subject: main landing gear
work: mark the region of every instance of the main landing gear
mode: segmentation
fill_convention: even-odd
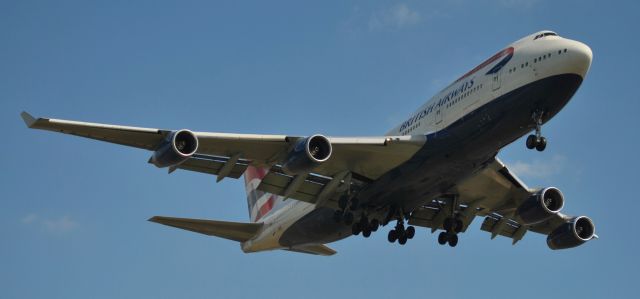
[[[405,229],[404,225],[402,221],[398,220],[395,228],[389,231],[388,236],[388,241],[392,243],[396,241],[401,245],[405,245],[408,239],[412,239],[415,235],[415,229],[413,226],[409,226]]]
[[[351,226],[353,235],[358,235],[361,233],[366,238],[370,237],[372,232],[377,231],[380,226],[380,222],[377,218],[369,219],[364,211],[360,214],[362,215],[359,220],[355,221],[354,213],[359,207],[359,200],[355,197],[350,199],[345,195],[338,200],[338,205],[340,209],[334,212],[333,218],[337,223],[342,222],[346,225]]]
[[[529,135],[526,141],[526,145],[528,149],[534,149],[534,148],[538,151],[544,151],[547,145],[547,141],[545,137],[542,136],[541,131],[542,124],[542,120],[544,113],[543,111],[535,111],[532,115],[532,117],[535,122],[536,126],[536,130],[535,134]]]
[[[333,219],[337,222],[343,222],[347,225],[353,225],[354,221],[354,215],[352,211],[356,210],[358,206],[358,199],[353,197],[350,201],[347,195],[342,195],[338,201],[338,205],[340,209],[334,212]]]
[[[397,222],[395,228],[389,231],[388,236],[388,241],[393,244],[396,240],[401,245],[405,245],[407,241],[415,236],[415,229],[412,225],[405,228],[404,221],[404,215],[400,209],[398,215]]]
[[[443,226],[445,230],[439,234],[438,239],[438,243],[441,245],[449,244],[449,246],[454,247],[458,244],[458,233],[461,232],[464,226],[463,222],[459,219],[455,217],[449,217],[444,220]]]
[[[371,234],[373,232],[377,231],[380,225],[379,221],[375,218],[370,220],[368,218],[366,215],[362,215],[362,216],[359,221],[353,224],[352,227],[352,231],[353,235],[358,235],[362,232],[363,237],[368,238]]]

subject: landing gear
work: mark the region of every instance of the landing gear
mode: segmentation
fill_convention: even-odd
[[[439,234],[438,238],[438,242],[440,245],[444,245],[448,243],[450,247],[455,247],[458,243],[458,236],[456,232],[452,231],[444,231]]]
[[[357,207],[358,203],[357,198],[353,198],[349,200],[348,196],[344,195],[339,198],[338,203],[340,209],[335,211],[332,218],[338,223],[343,221],[347,225],[352,225],[354,220],[354,215],[352,211]],[[347,210],[347,206],[349,206],[350,210]]]
[[[366,215],[363,215],[358,222],[354,223],[352,226],[352,231],[353,235],[358,235],[362,232],[363,237],[367,238],[371,236],[371,233],[377,231],[379,227],[379,221],[376,219],[372,219],[370,222]],[[351,212],[346,212],[349,213]]]
[[[455,233],[459,233],[461,232],[463,228],[463,224],[461,220],[456,218],[450,217],[449,217],[444,220],[443,227],[446,231],[454,232]]]
[[[458,234],[464,230],[464,223],[461,215],[458,209],[458,199],[457,195],[452,195],[450,198],[450,208],[449,215],[444,220],[442,224],[444,231],[438,235],[438,243],[441,245],[449,244],[449,246],[454,247],[458,244]]]
[[[415,228],[412,226],[410,226],[405,229],[403,220],[398,220],[395,228],[390,231],[389,230],[388,239],[389,242],[393,243],[397,240],[400,245],[404,245],[407,241],[415,236]]]
[[[526,141],[526,145],[528,149],[534,149],[534,148],[538,151],[544,151],[547,145],[547,141],[545,137],[542,136],[541,130],[542,124],[542,120],[544,113],[543,111],[535,111],[532,115],[533,120],[534,120],[536,125],[536,129],[535,134],[529,135]]]

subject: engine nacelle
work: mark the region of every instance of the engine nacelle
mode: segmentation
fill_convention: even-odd
[[[322,163],[328,160],[332,153],[332,146],[328,138],[322,135],[314,135],[312,136],[298,140],[293,148],[289,153],[282,167],[283,171],[291,175],[296,175],[310,172]]]
[[[542,222],[548,219],[559,212],[564,207],[564,197],[559,189],[553,187],[549,187],[540,190],[534,193],[518,207],[517,214],[520,218],[522,223],[526,225],[530,225]]]
[[[188,159],[197,151],[198,145],[198,140],[194,133],[188,130],[172,131],[153,154],[150,160],[151,163],[160,168],[178,165]]]
[[[572,248],[581,245],[595,237],[595,227],[591,219],[585,216],[579,216],[566,223],[561,225],[548,235],[547,240],[547,244],[551,250]]]

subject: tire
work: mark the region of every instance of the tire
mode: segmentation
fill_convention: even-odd
[[[345,224],[347,225],[351,225],[353,224],[353,220],[354,218],[353,213],[349,212],[348,212],[344,214],[343,219]]]
[[[540,152],[544,151],[547,145],[547,141],[545,137],[541,137],[539,141],[536,146],[536,150]]]
[[[372,232],[376,232],[378,229],[380,225],[379,221],[376,219],[372,219],[370,223],[370,228]]]
[[[533,135],[529,135],[526,140],[526,147],[529,149],[533,149],[537,147],[538,141],[536,136],[532,134]]]
[[[440,232],[439,236],[438,237],[438,242],[441,246],[442,245],[446,244],[448,240],[448,236],[446,232]]]
[[[361,225],[359,223],[355,223],[354,225],[353,223],[352,230],[352,234],[355,235],[359,235],[362,230]]]
[[[450,247],[455,247],[458,243],[458,236],[455,234],[450,234],[448,237],[448,242]]]
[[[403,235],[398,238],[398,243],[401,245],[405,245],[408,239],[407,239],[406,235]]]
[[[398,235],[397,237],[397,232],[394,230],[390,230],[388,234],[388,240],[390,243],[394,243],[397,239]]]
[[[409,226],[406,230],[406,236],[408,239],[412,239],[414,237],[415,233],[415,228],[413,226]]]
[[[370,237],[371,235],[371,230],[370,230],[366,228],[362,231],[362,235],[366,238]]]

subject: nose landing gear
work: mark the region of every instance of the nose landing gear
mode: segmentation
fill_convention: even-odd
[[[529,135],[526,141],[526,145],[528,149],[535,149],[540,152],[544,151],[547,145],[547,139],[542,136],[541,130],[542,124],[542,119],[545,111],[537,110],[532,115],[533,120],[534,120],[536,125],[536,129],[535,134]]]

